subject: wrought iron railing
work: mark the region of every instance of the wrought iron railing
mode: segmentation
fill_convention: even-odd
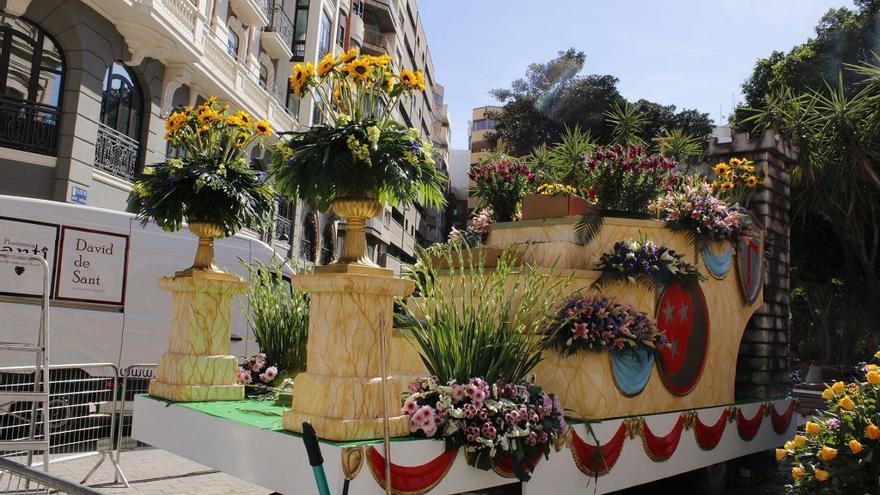
[[[133,181],[136,173],[140,147],[139,142],[105,125],[99,123],[95,151],[94,167],[127,180]]]
[[[53,107],[16,99],[0,97],[0,142],[0,146],[48,155],[55,155],[60,114],[59,110]]]
[[[294,32],[293,24],[288,16],[282,9],[282,4],[280,0],[276,0],[267,13],[270,20],[269,25],[264,28],[265,31],[270,31],[278,33],[283,39],[285,46],[292,48],[293,44]]]
[[[300,246],[300,258],[306,261],[311,262],[315,262],[315,255],[312,241],[305,239],[301,239]]]
[[[319,256],[320,264],[325,265],[330,264],[333,260],[333,252],[330,248],[322,247],[320,250]]]
[[[276,216],[275,218],[274,237],[275,239],[288,242],[289,244],[291,237],[291,221],[284,217],[280,216]]]
[[[377,46],[387,53],[388,53],[388,38],[382,33],[369,28],[365,28],[364,33],[364,38],[363,40],[365,44],[369,44]]]

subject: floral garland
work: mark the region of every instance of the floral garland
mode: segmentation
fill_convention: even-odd
[[[703,277],[695,267],[683,260],[683,256],[664,246],[660,246],[642,236],[638,239],[631,239],[615,243],[611,252],[607,252],[602,254],[595,268],[603,272],[593,285],[598,289],[608,282],[623,281],[633,284],[637,283],[655,291],[660,286],[676,281],[686,285],[703,280]]]
[[[731,205],[715,196],[711,185],[697,177],[688,177],[681,186],[668,192],[650,204],[649,208],[667,223],[667,228],[674,231],[687,232],[691,244],[701,250],[711,242],[726,241],[736,242],[751,237],[752,233],[751,223],[744,209],[737,203]]]
[[[641,346],[658,349],[669,345],[665,332],[657,328],[656,323],[646,314],[626,305],[604,296],[570,298],[564,303],[545,332],[549,344],[565,355],[572,355],[584,350],[596,352],[608,352],[629,350]]]
[[[443,386],[436,377],[415,379],[410,385],[402,410],[410,418],[410,432],[429,438],[444,439],[447,450],[466,449],[468,464],[487,471],[504,458],[513,460],[513,470],[519,480],[526,481],[531,477],[532,464],[522,461],[548,456],[552,445],[567,429],[562,406],[555,395],[544,393],[540,387],[529,384],[511,384],[499,381],[491,385],[480,378],[473,378],[465,385],[452,380]]]

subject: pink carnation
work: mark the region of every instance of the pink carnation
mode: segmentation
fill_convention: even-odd
[[[262,373],[258,376],[262,382],[267,384],[272,382],[276,377],[278,373],[276,366],[272,366],[268,368]]]

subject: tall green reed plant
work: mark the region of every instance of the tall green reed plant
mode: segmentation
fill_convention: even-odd
[[[296,373],[305,369],[309,314],[309,301],[306,293],[292,289],[291,285],[284,279],[280,263],[274,262],[268,266],[259,261],[252,265],[240,259],[243,266],[249,271],[250,286],[246,295],[250,311],[245,310],[244,302],[240,300],[243,310],[246,314],[256,342],[266,357],[268,363],[278,366],[281,372]]]
[[[484,268],[483,256],[472,256],[467,247],[457,248],[446,254],[448,270],[440,270],[433,267],[429,258],[423,255],[409,273],[416,282],[418,296],[407,307],[409,327],[420,349],[421,358],[429,373],[436,376],[444,383],[452,379],[464,384],[471,378],[480,377],[491,383],[499,379],[514,383],[523,382],[542,359],[546,345],[538,332],[551,312],[563,299],[564,290],[570,285],[570,280],[554,271],[527,266],[515,266],[516,253],[509,249],[499,260],[496,268]]]

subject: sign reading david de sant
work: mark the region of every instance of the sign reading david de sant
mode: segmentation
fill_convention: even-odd
[[[56,299],[107,304],[123,305],[124,301],[128,250],[128,235],[63,226],[62,229],[56,287]]]
[[[47,261],[50,270],[54,270],[59,227],[57,225],[12,218],[0,217],[0,253],[5,253],[17,255],[30,255],[42,257]],[[0,257],[0,294],[20,296],[43,296],[43,280],[44,274],[43,269],[38,262],[16,260]]]

